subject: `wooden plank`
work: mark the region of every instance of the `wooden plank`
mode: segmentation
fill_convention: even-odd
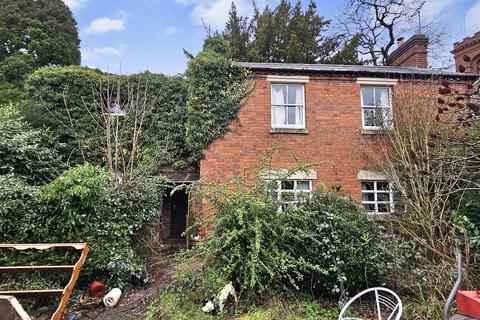
[[[52,248],[70,248],[68,247],[74,248],[78,250],[82,250],[86,245],[86,243],[51,243],[47,244],[43,243],[39,243],[35,244],[33,243],[31,244],[0,244],[0,248],[13,248],[17,250],[26,250],[31,249],[44,250]]]
[[[13,296],[17,297],[28,296],[60,296],[62,295],[64,290],[62,289],[47,289],[43,290],[27,290],[7,291],[0,291],[0,295]]]
[[[74,268],[74,265],[58,265],[56,266],[12,266],[0,267],[0,273],[9,273],[13,274],[18,273],[26,273],[38,271],[45,272],[72,272]]]
[[[85,244],[82,250],[81,255],[74,267],[71,278],[69,282],[65,288],[59,305],[57,309],[52,316],[51,320],[61,320],[62,315],[64,310],[65,309],[76,282],[79,276],[80,270],[81,270],[86,259],[89,251],[89,247]]]

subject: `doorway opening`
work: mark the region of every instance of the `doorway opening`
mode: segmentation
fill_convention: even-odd
[[[163,202],[161,221],[160,237],[166,240],[169,238],[185,238],[184,234],[187,227],[188,205],[188,194],[185,189],[178,190],[171,194],[172,189],[166,190],[166,195]]]

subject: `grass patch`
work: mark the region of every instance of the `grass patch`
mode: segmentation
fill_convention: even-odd
[[[202,304],[191,299],[186,295],[179,293],[165,291],[158,298],[147,310],[144,315],[144,320],[185,320],[192,319],[205,320],[226,319],[249,320],[268,320],[272,319],[299,320],[329,320],[338,318],[339,309],[330,301],[320,301],[308,296],[298,299],[274,298],[267,301],[262,305],[250,306],[240,305],[235,315],[230,315],[219,313],[213,314],[206,314],[201,311]]]

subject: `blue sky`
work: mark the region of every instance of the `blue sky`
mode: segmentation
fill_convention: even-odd
[[[214,30],[223,28],[230,6],[231,0],[63,0],[71,8],[78,25],[81,41],[82,65],[93,67],[116,73],[135,73],[147,70],[171,75],[184,72],[186,65],[186,59],[182,49],[195,53],[201,48],[206,32],[201,19]],[[480,0],[427,0],[423,14],[426,19],[434,18],[439,19],[447,26],[447,34],[450,44],[445,50],[451,50],[451,43],[480,30]],[[347,0],[317,0],[319,14],[329,19],[334,19]],[[240,12],[246,14],[251,13],[251,0],[235,0]],[[274,5],[279,1],[273,0],[256,0],[257,4],[262,7],[267,3]]]

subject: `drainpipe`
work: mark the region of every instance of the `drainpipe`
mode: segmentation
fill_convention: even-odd
[[[453,288],[449,295],[449,296],[444,306],[444,320],[449,320],[449,310],[455,298],[456,294],[459,289],[462,282],[462,276],[463,278],[462,269],[462,255],[460,250],[457,246],[456,252],[457,270],[457,278]]]

